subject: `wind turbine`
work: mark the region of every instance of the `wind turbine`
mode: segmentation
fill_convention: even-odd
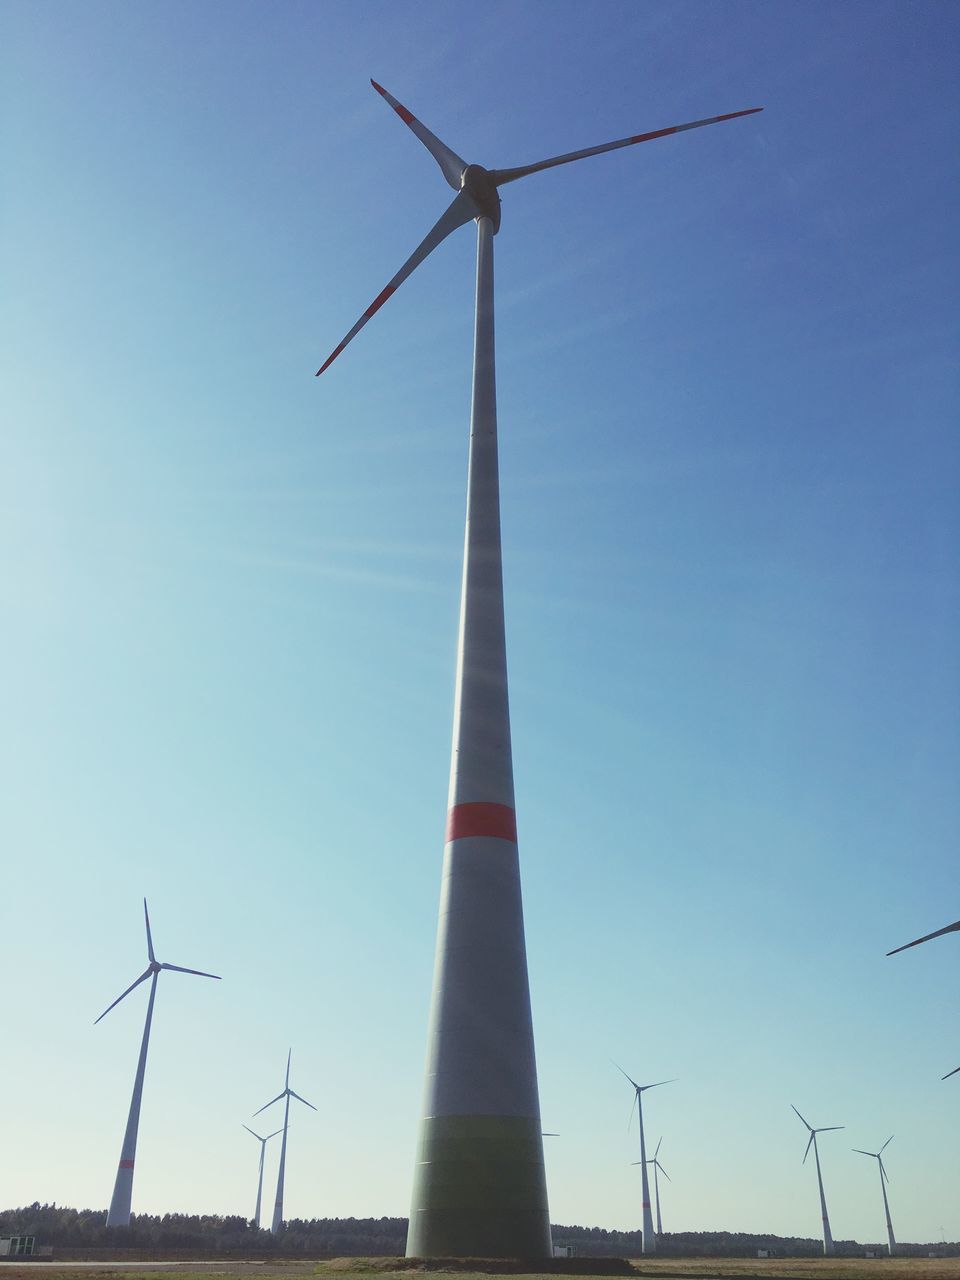
[[[960,920],[888,952],[888,957],[937,937],[956,931],[960,931]],[[940,1079],[944,1080],[960,1072],[960,1066],[943,1075]]]
[[[501,225],[499,187],[543,170],[616,149],[753,113],[758,108],[660,129],[515,168],[490,170],[463,160],[375,81],[370,82],[430,153],[456,195],[440,219],[316,372],[321,375],[403,282],[451,232],[475,219],[477,225],[477,269],[470,448],[452,751],[441,899],[430,1017],[423,1112],[406,1251],[408,1256],[550,1257],[551,1245],[521,900],[504,633],[495,379],[493,238]]]
[[[265,1153],[265,1146],[268,1141],[283,1130],[277,1130],[263,1138],[247,1126],[241,1126],[261,1143],[259,1161],[258,1184],[254,1222],[255,1226],[259,1229],[260,1225],[261,1204]]]
[[[106,1227],[128,1226],[130,1219],[133,1178],[142,1095],[148,1045],[159,973],[164,970],[173,971],[220,980],[219,976],[167,963],[158,962],[155,957],[146,898],[144,900],[144,913],[149,964],[147,968],[95,1021],[95,1025],[139,985],[151,977],[151,984],[146,1017],[130,1106],[113,1193],[106,1221]]]
[[[842,1129],[846,1126],[834,1126],[815,1128],[809,1125],[796,1108],[791,1104],[792,1108],[809,1131],[810,1136],[802,1163],[806,1161],[811,1145],[814,1149],[822,1216],[824,1251],[824,1255],[832,1255],[834,1251],[834,1245],[830,1227],[823,1186],[816,1136],[820,1132]]]
[[[895,1135],[891,1135],[876,1154],[858,1149],[851,1149],[856,1152],[878,1160],[880,1175],[880,1183],[882,1192],[888,1237],[888,1247],[890,1256],[894,1255],[896,1248],[896,1242],[894,1236],[885,1185],[885,1181],[890,1182],[882,1160],[882,1153]]]
[[[639,1121],[640,1151],[641,1159],[637,1163],[641,1165],[643,1222],[642,1237],[642,1254],[652,1253],[656,1251],[656,1236],[654,1235],[650,1201],[647,1167],[650,1162],[646,1158],[642,1110],[642,1093],[651,1088],[674,1082],[675,1079],[643,1085],[638,1084],[615,1062],[613,1063],[635,1089],[635,1100]],[[631,1107],[631,1119],[633,1108]]]
[[[654,1169],[656,1217],[656,1234],[658,1238],[663,1234],[658,1179],[658,1172],[663,1172],[667,1180],[672,1180],[659,1162],[658,1155],[662,1140],[662,1136],[657,1145],[654,1157],[645,1162],[652,1165]],[[642,1163],[638,1161],[632,1163],[636,1165]]]
[[[292,1050],[288,1050],[288,1060],[286,1068],[285,1085],[283,1091],[257,1111],[254,1117],[281,1099],[285,1099],[284,1118],[282,1129],[282,1137],[276,1196],[271,1228],[271,1232],[275,1234],[281,1229],[283,1218],[283,1201],[288,1123],[290,1099],[295,1098],[312,1109],[318,1109],[303,1098],[289,1087],[290,1067]]]

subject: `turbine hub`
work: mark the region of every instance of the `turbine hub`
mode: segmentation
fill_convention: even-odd
[[[478,209],[478,215],[490,218],[493,224],[494,233],[498,232],[500,225],[500,197],[495,183],[490,172],[480,165],[472,164],[466,167],[461,176],[461,189],[472,201]]]

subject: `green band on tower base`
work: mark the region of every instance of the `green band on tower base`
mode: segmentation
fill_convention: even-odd
[[[546,1258],[552,1254],[540,1121],[534,1118],[495,1116],[443,1116],[423,1119],[406,1252],[408,1257]]]

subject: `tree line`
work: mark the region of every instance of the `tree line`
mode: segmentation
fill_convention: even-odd
[[[154,1254],[179,1254],[192,1257],[212,1256],[293,1255],[316,1257],[361,1256],[400,1256],[405,1250],[407,1219],[399,1217],[290,1219],[276,1236],[240,1215],[132,1214],[130,1227],[105,1227],[106,1209],[81,1209],[36,1202],[28,1206],[0,1211],[0,1236],[34,1235],[40,1245],[51,1245],[60,1258],[70,1254],[100,1257]],[[763,1234],[710,1231],[665,1234],[658,1238],[658,1253],[667,1256],[748,1257],[763,1248],[775,1256],[821,1256],[820,1240]],[[637,1257],[641,1254],[642,1232],[558,1224],[551,1227],[554,1244],[573,1246],[580,1257]],[[960,1256],[960,1242],[903,1245],[897,1250],[905,1256]],[[862,1256],[865,1251],[886,1252],[879,1243],[835,1241],[837,1255]]]

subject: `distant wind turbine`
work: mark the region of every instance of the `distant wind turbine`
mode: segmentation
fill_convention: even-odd
[[[888,1247],[890,1256],[894,1255],[896,1248],[896,1242],[894,1236],[885,1185],[885,1181],[890,1182],[882,1160],[882,1153],[892,1140],[894,1135],[890,1136],[877,1153],[868,1152],[861,1149],[851,1149],[856,1152],[877,1159],[880,1173],[880,1183],[882,1192],[888,1238]]]
[[[935,938],[951,932],[960,931],[960,920],[892,950],[886,954],[890,956]],[[960,1072],[960,1066],[943,1075],[940,1079],[944,1080]]]
[[[146,899],[143,901],[149,963],[147,969],[95,1021],[95,1025],[139,985],[148,979],[152,979],[140,1052],[128,1117],[114,1189],[105,1226],[128,1226],[130,1220],[133,1179],[144,1076],[158,977],[162,969],[220,980],[219,976],[167,963],[158,962],[155,956]]]
[[[293,1050],[288,1050],[288,1060],[286,1068],[285,1086],[283,1091],[257,1111],[254,1116],[258,1115],[279,1100],[285,1098],[284,1119],[282,1133],[281,1151],[276,1196],[271,1231],[275,1234],[281,1229],[283,1218],[283,1202],[289,1107],[291,1097],[300,1101],[312,1109],[318,1109],[303,1098],[289,1087],[291,1054]]]
[[[322,375],[400,286],[449,235],[473,221],[478,225],[472,398],[462,587],[446,839],[431,1009],[423,1110],[406,1249],[407,1256],[550,1257],[551,1243],[523,923],[508,698],[503,599],[496,402],[493,244],[501,223],[501,187],[555,167],[753,114],[761,108],[742,110],[645,132],[517,167],[494,169],[467,163],[383,87],[372,80],[373,87],[432,156],[455,196],[436,224],[318,368]],[[385,216],[394,216],[391,191]]]
[[[656,1251],[656,1237],[654,1233],[651,1209],[647,1168],[648,1163],[645,1152],[645,1142],[642,1111],[642,1093],[651,1088],[674,1082],[675,1079],[644,1085],[637,1084],[615,1061],[613,1064],[635,1089],[635,1104],[638,1113],[639,1123],[641,1166],[643,1223],[642,1238],[642,1254],[652,1253]]]
[[[802,1163],[806,1161],[811,1145],[814,1149],[822,1216],[823,1232],[823,1246],[825,1255],[832,1255],[834,1251],[834,1245],[830,1227],[823,1186],[822,1176],[816,1138],[817,1133],[842,1129],[846,1126],[832,1126],[815,1128],[809,1125],[796,1108],[791,1104],[792,1108],[810,1132],[810,1136]]]
[[[265,1152],[266,1143],[273,1137],[282,1132],[282,1130],[277,1130],[263,1138],[247,1126],[241,1126],[261,1143],[259,1160],[258,1183],[254,1221],[255,1226],[259,1229],[260,1223],[262,1192]]]
[[[662,1136],[657,1145],[654,1157],[646,1162],[654,1167],[655,1194],[656,1220],[656,1234],[658,1238],[663,1234],[658,1179],[658,1172],[663,1172],[667,1180],[672,1180],[659,1162],[658,1155],[662,1141]],[[636,1166],[642,1162],[633,1162]]]
[[[670,1184],[673,1180],[658,1159],[660,1148],[660,1142],[664,1142],[661,1137],[657,1145],[657,1150],[653,1154],[653,1160],[643,1161],[644,1164],[653,1165],[653,1195],[654,1203],[657,1208],[657,1238],[663,1235],[663,1221],[660,1217],[660,1181],[657,1175],[659,1171]],[[635,1159],[634,1164],[638,1166],[642,1162]]]

